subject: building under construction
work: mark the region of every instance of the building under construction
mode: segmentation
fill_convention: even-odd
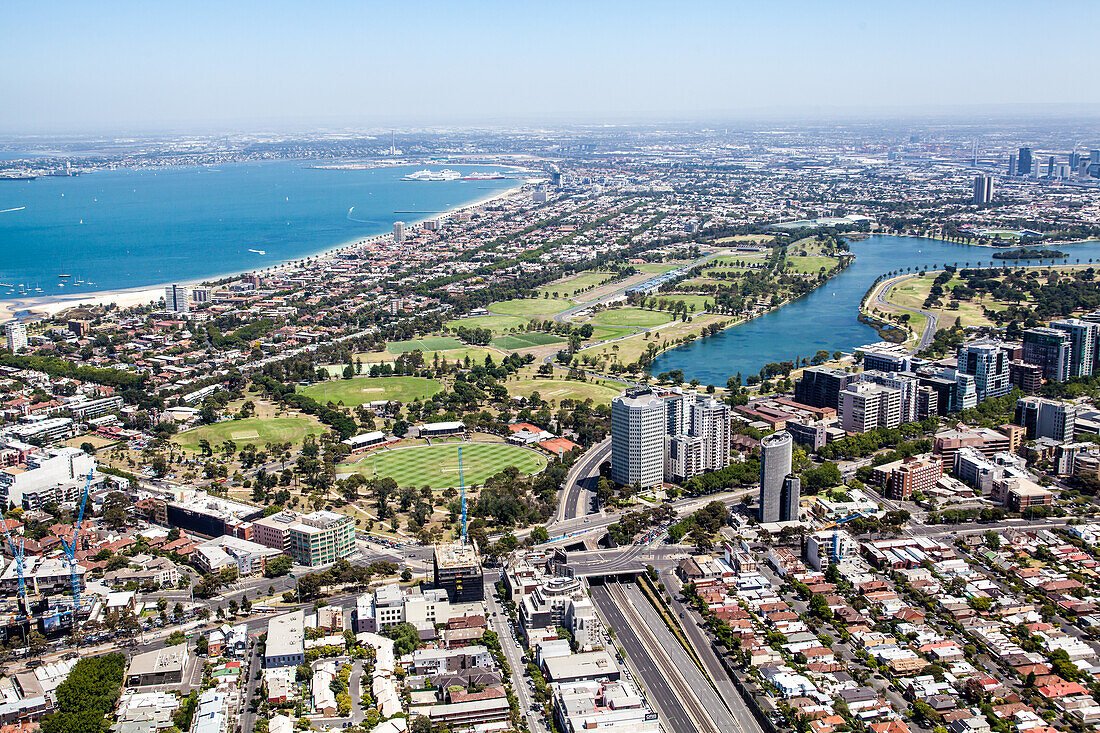
[[[484,575],[474,543],[468,541],[436,545],[434,549],[433,559],[434,587],[446,590],[450,603],[474,602],[484,600]]]

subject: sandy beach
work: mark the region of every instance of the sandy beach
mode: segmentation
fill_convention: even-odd
[[[101,291],[61,296],[55,295],[13,298],[0,301],[0,324],[16,318],[18,313],[29,312],[36,318],[49,318],[65,310],[82,305],[105,305],[113,303],[122,308],[151,303],[163,298],[166,285],[172,283],[163,283],[158,285],[142,285],[131,288]],[[445,219],[460,213],[483,206],[488,203],[515,195],[521,190],[526,181],[518,180],[515,186],[440,214],[428,215],[408,223],[412,228],[430,219]],[[275,272],[308,258],[325,258],[344,250],[389,237],[388,233],[356,238],[356,239],[323,249],[318,252],[278,263],[263,269]],[[230,273],[226,273],[183,284],[194,286],[203,283],[238,277],[258,270],[251,269]]]

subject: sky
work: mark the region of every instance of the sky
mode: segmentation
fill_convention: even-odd
[[[4,0],[0,5],[0,130],[25,134],[168,129],[407,125],[654,121],[682,121],[775,115],[978,108],[1007,105],[1036,105],[1052,111],[1100,105],[1100,57],[1092,40],[1100,23],[1100,1],[1032,1],[778,0],[709,2],[465,0],[438,2],[407,0],[218,1]]]

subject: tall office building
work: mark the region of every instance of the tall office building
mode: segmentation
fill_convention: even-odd
[[[433,556],[433,581],[435,588],[445,590],[451,603],[466,603],[484,600],[484,574],[473,542],[435,545]]]
[[[1024,428],[1029,439],[1046,438],[1062,442],[1073,441],[1077,407],[1074,403],[1035,397],[1026,397],[1018,400],[1013,423]]]
[[[973,203],[980,206],[991,202],[993,195],[993,176],[978,175],[974,178],[973,187]]]
[[[1008,175],[1013,176],[1017,175],[1017,158],[1016,154],[1010,154],[1009,158],[1008,167]]]
[[[402,244],[405,240],[405,223],[402,221],[396,221],[393,225],[393,239],[396,244]]]
[[[800,403],[816,407],[830,407],[834,409],[839,409],[839,395],[848,385],[858,381],[858,376],[840,369],[820,366],[805,368],[801,379],[795,384],[795,400]]]
[[[165,310],[169,312],[180,313],[188,313],[190,310],[190,288],[182,285],[174,284],[165,286]]]
[[[783,514],[782,500],[785,481],[791,473],[793,440],[789,432],[779,432],[764,437],[761,442],[760,473],[760,523],[768,523],[780,521]]]
[[[1017,173],[1021,176],[1027,176],[1031,174],[1032,170],[1032,156],[1030,148],[1026,147],[1019,148]]]
[[[713,471],[729,466],[730,424],[730,407],[726,404],[711,397],[696,402],[691,405],[691,436],[699,438],[703,441],[703,451],[701,469],[705,471]]]
[[[863,382],[881,385],[899,391],[901,396],[900,422],[904,424],[916,420],[917,405],[916,405],[918,385],[917,378],[914,374],[886,373],[875,370],[865,370],[861,375]]]
[[[800,478],[792,474],[788,474],[783,481],[780,499],[780,521],[784,522],[789,521],[799,521],[800,487]]]
[[[1081,160],[1081,155],[1075,151],[1072,151],[1069,156],[1069,167],[1074,173],[1079,168]]]
[[[14,354],[20,350],[27,347],[28,343],[26,325],[17,321],[13,321],[5,325],[5,330],[7,349]]]
[[[847,433],[862,433],[880,427],[893,428],[901,425],[902,394],[899,390],[872,383],[856,383],[850,385],[840,393],[840,414],[842,427]]]
[[[1051,322],[1049,327],[1063,331],[1070,335],[1071,353],[1070,358],[1069,377],[1075,377],[1090,376],[1093,372],[1094,362],[1096,355],[1097,340],[1100,335],[1100,324],[1070,318]]]
[[[1054,156],[1049,156],[1047,164],[1047,169],[1046,173],[1047,177],[1052,178],[1054,177],[1055,167],[1055,160]]]
[[[958,370],[963,373],[974,376],[976,397],[979,402],[991,397],[1000,397],[1012,390],[1009,379],[1009,354],[999,342],[989,340],[966,343],[959,346],[957,353]]]
[[[1039,327],[1025,330],[1023,334],[1023,361],[1040,366],[1045,379],[1062,382],[1069,378],[1072,360],[1072,337],[1068,332],[1048,327]]]
[[[611,479],[621,485],[640,484],[643,488],[661,484],[664,479],[665,436],[667,431],[665,403],[648,388],[634,388],[612,401],[611,420],[612,447],[611,466]]]

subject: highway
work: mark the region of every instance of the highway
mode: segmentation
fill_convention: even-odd
[[[670,569],[660,573],[660,579],[668,590],[671,598],[670,607],[681,619],[680,624],[696,653],[706,668],[710,679],[714,682],[737,725],[737,730],[743,733],[762,733],[762,727],[746,706],[722,664],[710,639],[696,621],[696,617],[679,599],[680,580]]]
[[[706,694],[694,689],[670,654],[683,649],[676,643],[676,649],[666,649],[656,634],[658,630],[650,627],[628,597],[623,587],[617,584],[591,587],[593,599],[605,621],[615,630],[617,638],[650,694],[664,723],[675,733],[721,733],[735,729],[722,726],[713,719],[697,694]]]
[[[556,517],[557,521],[582,517],[589,513],[599,477],[599,467],[605,461],[610,460],[612,441],[610,436],[590,449],[572,466],[565,481]]]

